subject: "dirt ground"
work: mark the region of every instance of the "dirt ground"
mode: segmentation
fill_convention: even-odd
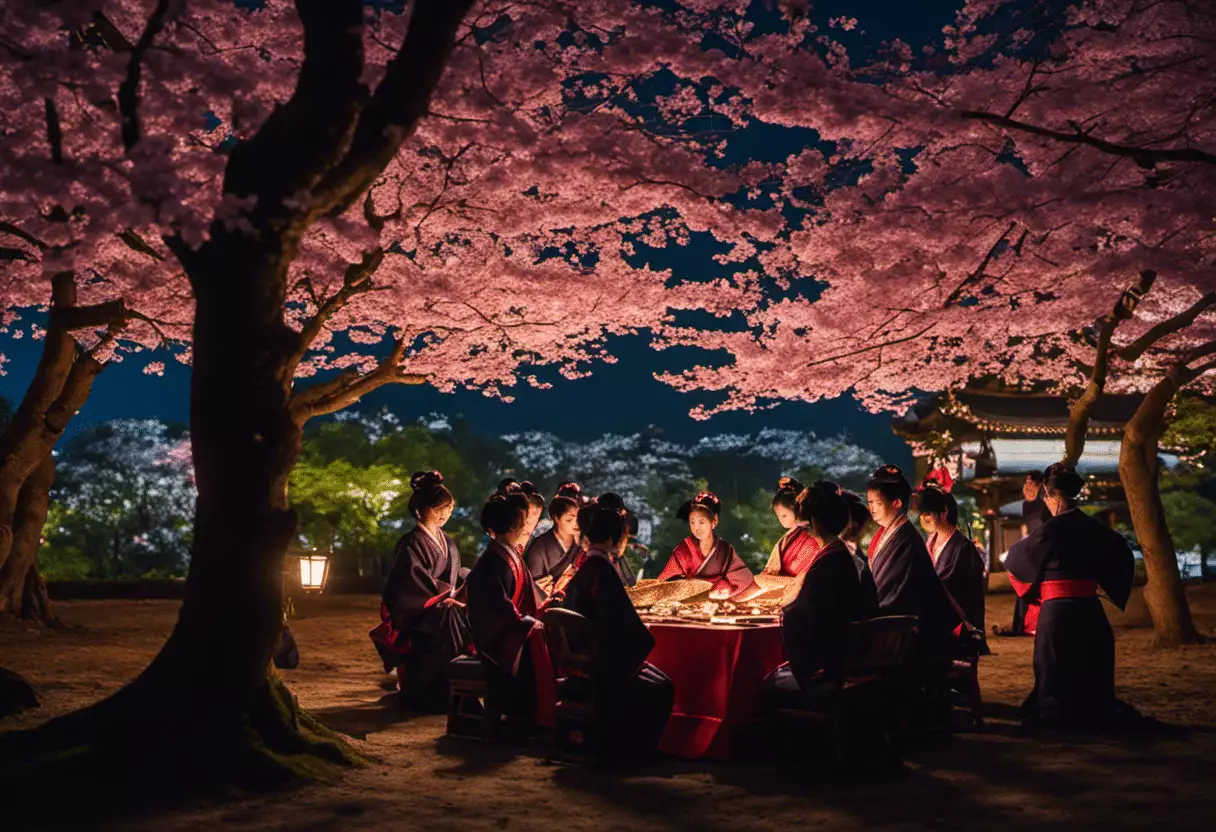
[[[821,770],[795,770],[765,761],[706,763],[665,760],[634,771],[612,773],[545,763],[543,749],[519,750],[443,738],[443,717],[410,715],[396,708],[390,678],[380,673],[367,631],[377,618],[378,598],[363,596],[305,599],[292,623],[302,654],[301,668],[284,674],[301,703],[377,761],[310,787],[108,824],[103,828],[127,830],[228,830],[431,829],[526,829],[530,830],[641,829],[751,830],[788,828],[938,830],[1035,827],[1041,829],[1216,829],[1216,643],[1155,652],[1144,603],[1137,593],[1126,614],[1111,614],[1117,640],[1119,694],[1168,726],[1150,734],[1096,738],[1028,733],[1011,717],[1031,684],[1031,639],[992,639],[993,654],[980,664],[988,721],[983,733],[961,732],[946,744],[908,754],[904,772],[892,779],[835,777]],[[0,730],[30,726],[103,697],[137,674],[155,654],[173,625],[177,603],[169,601],[78,601],[59,604],[59,612],[71,628],[63,633],[0,627],[0,662],[36,683],[45,702],[40,710],[0,722]],[[1216,585],[1190,590],[1192,609],[1203,632],[1216,630]],[[989,596],[988,621],[1006,623],[1011,613],[1011,594]]]

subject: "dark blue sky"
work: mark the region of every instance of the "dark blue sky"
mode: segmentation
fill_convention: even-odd
[[[619,364],[597,366],[591,377],[571,382],[557,378],[553,390],[517,389],[510,404],[469,390],[446,395],[428,387],[397,387],[378,390],[359,405],[360,410],[387,407],[406,421],[433,411],[468,418],[479,432],[492,435],[531,429],[547,430],[573,440],[586,440],[607,432],[630,433],[655,424],[672,440],[686,441],[721,432],[753,432],[768,427],[813,431],[823,437],[841,432],[903,467],[912,464],[907,446],[890,431],[890,416],[867,414],[849,398],[817,403],[785,403],[757,414],[731,413],[696,422],[686,414],[700,400],[695,395],[679,393],[652,378],[656,370],[677,369],[689,357],[651,351],[638,339],[623,339],[613,345]],[[152,418],[187,421],[189,401],[189,369],[167,357],[164,377],[143,375],[143,361],[130,361],[107,368],[96,381],[91,398],[69,427],[69,435],[95,422],[119,418]],[[832,31],[853,49],[897,37],[917,47],[939,36],[941,27],[952,22],[958,0],[924,0],[915,3],[886,0],[821,0],[812,7],[817,23],[826,28],[827,19],[844,15],[860,19],[856,32]],[[0,396],[18,401],[30,379],[43,342],[21,339],[0,336],[0,352],[8,357],[7,374],[0,377]],[[758,153],[768,156],[774,149],[756,147]],[[767,145],[773,138],[765,135],[758,143]]]

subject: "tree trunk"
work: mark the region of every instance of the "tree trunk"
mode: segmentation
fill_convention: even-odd
[[[1175,548],[1166,522],[1159,488],[1158,443],[1164,429],[1166,408],[1178,389],[1177,371],[1172,371],[1150,390],[1124,429],[1119,462],[1119,471],[1137,539],[1143,555],[1147,576],[1145,598],[1154,627],[1156,643],[1161,646],[1171,646],[1194,641],[1197,637],[1177,564]]]
[[[49,453],[43,461],[24,482],[15,505],[12,541],[8,559],[0,570],[0,608],[23,619],[35,621],[48,626],[58,626],[59,622],[52,609],[45,584],[37,568],[37,553],[46,519],[50,489],[54,482],[55,468],[53,456]]]

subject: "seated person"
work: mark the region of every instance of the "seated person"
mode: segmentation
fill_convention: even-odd
[[[448,662],[466,651],[471,639],[464,603],[457,596],[466,573],[454,540],[441,530],[453,512],[454,500],[439,471],[415,473],[411,479],[412,493],[407,506],[417,524],[397,543],[395,564],[390,571],[382,597],[382,624],[371,634],[387,670],[398,666],[402,698],[409,707],[425,710],[442,710],[448,697],[444,671]]]
[[[523,560],[522,549],[527,539],[529,504],[527,496],[515,486],[507,485],[502,493],[492,494],[483,507],[479,521],[491,540],[466,579],[468,615],[473,645],[485,669],[488,684],[506,714],[517,716],[539,716],[538,707],[543,705],[537,691],[552,686],[551,668],[535,666],[548,658],[543,652],[543,631],[537,617],[540,604],[538,590]],[[550,670],[550,678],[539,677],[536,671]]]
[[[968,623],[982,632],[984,628],[986,583],[983,558],[972,541],[957,528],[958,516],[958,504],[953,495],[927,481],[917,493],[915,498],[921,525],[929,535],[926,545],[940,580],[965,617]]]
[[[774,708],[822,705],[835,688],[836,678],[847,649],[850,623],[877,615],[877,601],[871,585],[863,585],[849,550],[839,535],[849,524],[849,509],[837,484],[829,482],[819,482],[801,492],[798,505],[799,517],[809,523],[810,532],[821,545],[804,576],[797,595],[782,611],[782,637],[788,661],[765,679],[766,700]]]
[[[603,755],[608,759],[642,758],[653,755],[672,711],[674,695],[671,681],[659,670],[644,661],[654,645],[654,640],[628,598],[616,566],[628,542],[625,514],[614,506],[598,504],[584,511],[586,533],[591,545],[565,589],[563,607],[584,616],[594,629],[596,648],[593,676]]]
[[[876,595],[874,580],[867,557],[861,546],[861,540],[872,520],[869,510],[864,500],[858,495],[845,490],[842,494],[849,511],[849,523],[839,537],[848,548],[853,559],[860,579],[867,592],[873,591]]]
[[[923,539],[906,517],[913,489],[897,466],[887,465],[877,470],[867,483],[867,503],[872,516],[881,528],[870,542],[868,555],[876,586],[881,615],[910,615],[919,617],[918,638],[925,655],[938,657],[949,656],[956,646],[956,633],[961,632],[963,620],[937,575]]]
[[[628,544],[637,533],[637,519],[627,508],[622,497],[612,492],[605,492],[595,501],[597,504],[617,509],[625,515],[628,533],[626,552],[629,548]],[[625,586],[630,587],[635,586],[637,581],[637,575],[632,571],[623,552],[619,557],[614,557],[614,564],[621,579]]]
[[[803,488],[799,482],[789,477],[782,477],[778,482],[778,488],[772,500],[772,508],[779,522],[787,531],[773,548],[769,559],[761,574],[789,577],[796,577],[804,573],[820,546],[810,534],[806,523],[798,519],[796,501]]]
[[[715,530],[718,524],[721,507],[721,501],[711,492],[703,491],[682,506],[677,515],[682,520],[687,520],[691,535],[677,546],[657,579],[661,581],[686,578],[706,579],[714,584],[709,597],[715,600],[744,597],[758,590],[753,575],[731,545],[717,536]]]
[[[569,567],[579,552],[580,531],[578,525],[578,511],[581,504],[581,490],[575,482],[564,482],[558,489],[548,508],[552,526],[549,530],[533,538],[527,547],[524,557],[530,574],[545,589]]]

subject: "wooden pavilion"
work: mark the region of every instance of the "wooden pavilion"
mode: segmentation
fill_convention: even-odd
[[[1022,488],[1027,472],[1040,471],[1063,457],[1065,431],[1068,421],[1068,402],[1062,397],[1016,390],[995,383],[954,390],[926,398],[892,421],[894,431],[911,444],[916,460],[916,484],[930,468],[944,463],[956,482],[955,491],[961,496],[973,496],[985,521],[985,544],[997,569],[996,557],[1025,534],[1021,514]],[[1088,481],[1089,501],[1104,506],[1112,523],[1127,511],[1118,477],[1118,459],[1122,430],[1139,403],[1138,395],[1104,395],[1093,407],[1084,452],[1077,469]]]

